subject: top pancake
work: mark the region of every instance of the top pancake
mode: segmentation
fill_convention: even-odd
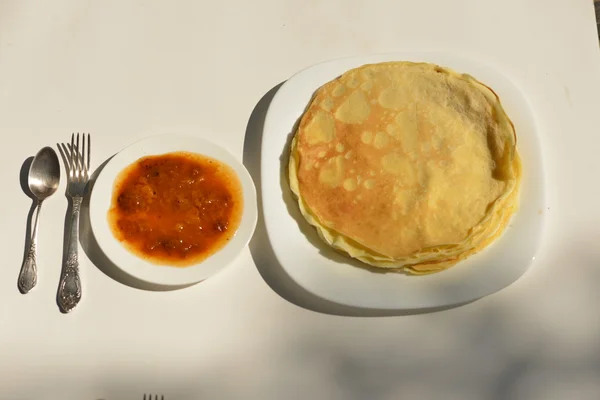
[[[404,62],[392,62],[361,66],[320,87],[300,121],[292,147],[290,176],[292,188],[299,197],[313,224],[329,232],[339,233],[369,251],[389,259],[401,259],[432,247],[464,243],[480,223],[490,220],[496,201],[507,196],[515,187],[515,131],[493,91],[473,78],[432,64]]]

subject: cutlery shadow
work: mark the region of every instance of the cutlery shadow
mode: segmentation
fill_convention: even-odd
[[[254,181],[257,191],[259,217],[254,235],[249,245],[251,254],[260,274],[267,284],[280,296],[286,300],[300,307],[320,313],[343,316],[369,317],[414,315],[437,312],[459,307],[471,302],[442,307],[405,310],[391,310],[355,307],[337,303],[314,295],[293,281],[278,262],[266,231],[262,199],[261,162],[261,147],[264,124],[267,111],[275,95],[284,82],[282,82],[271,89],[262,97],[253,110],[248,121],[245,136],[243,156],[243,161]],[[297,208],[297,204],[289,192],[287,181],[284,177],[287,157],[287,149],[282,149],[283,153],[280,160],[282,171],[282,177],[280,183],[284,189],[284,201],[288,210],[297,222],[300,229],[312,244],[319,248],[321,254],[335,261],[355,266],[359,264],[353,260],[348,261],[342,255],[335,253],[330,249],[324,247],[313,228],[304,220]],[[290,132],[281,132],[288,135],[288,143],[291,138],[294,127],[290,127]]]
[[[29,210],[26,222],[26,226],[23,255],[21,267],[15,281],[17,284],[17,289],[24,294],[18,286],[18,279],[28,254],[31,243],[32,227],[32,222],[37,203],[37,200],[29,188],[28,175],[29,177],[29,170],[33,161],[34,157],[32,156],[26,158],[22,164],[19,175],[20,183],[21,188],[25,195],[31,199],[32,203]]]
[[[81,208],[80,221],[80,236],[79,238],[82,248],[90,261],[103,273],[110,278],[122,284],[135,289],[150,291],[169,291],[184,288],[193,285],[171,286],[166,286],[154,284],[142,281],[124,272],[113,263],[100,248],[92,230],[90,220],[90,211],[89,204],[91,195],[94,189],[94,185],[99,175],[108,162],[115,156],[113,155],[103,162],[94,172],[90,178],[88,191],[90,194],[84,198]]]

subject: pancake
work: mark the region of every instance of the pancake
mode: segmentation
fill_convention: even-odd
[[[513,125],[503,109],[498,97],[491,89],[470,76],[434,64],[406,62],[387,62],[362,66],[347,72],[318,89],[301,118],[291,144],[289,167],[290,188],[297,197],[302,215],[317,231],[325,243],[371,266],[420,274],[440,271],[486,247],[501,235],[517,207],[521,170]]]

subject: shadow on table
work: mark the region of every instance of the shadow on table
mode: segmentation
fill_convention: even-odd
[[[248,122],[245,135],[243,161],[254,180],[257,190],[259,209],[259,217],[255,233],[249,245],[253,259],[262,277],[271,288],[282,297],[295,305],[314,311],[328,314],[346,316],[389,316],[410,315],[434,312],[462,306],[463,304],[445,307],[409,310],[390,310],[352,307],[327,300],[314,295],[295,283],[278,262],[267,234],[262,204],[261,177],[261,146],[264,123],[267,111],[275,95],[283,83],[280,83],[267,92],[260,100],[253,110]],[[334,253],[313,237],[317,235],[299,215],[291,201],[291,197],[283,199],[304,233],[312,244],[318,247],[321,253],[337,262],[354,263],[341,255]],[[294,129],[290,126],[290,132],[281,132],[289,135]],[[282,168],[286,165],[283,157],[281,161]],[[281,184],[287,185],[286,179],[282,179]],[[282,153],[286,155],[286,150],[282,148]]]

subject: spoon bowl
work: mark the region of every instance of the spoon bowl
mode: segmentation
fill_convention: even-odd
[[[38,201],[42,201],[54,193],[55,193],[58,188],[60,181],[60,166],[57,154],[51,147],[44,147],[35,156],[30,167],[28,177],[28,185],[30,190]]]

